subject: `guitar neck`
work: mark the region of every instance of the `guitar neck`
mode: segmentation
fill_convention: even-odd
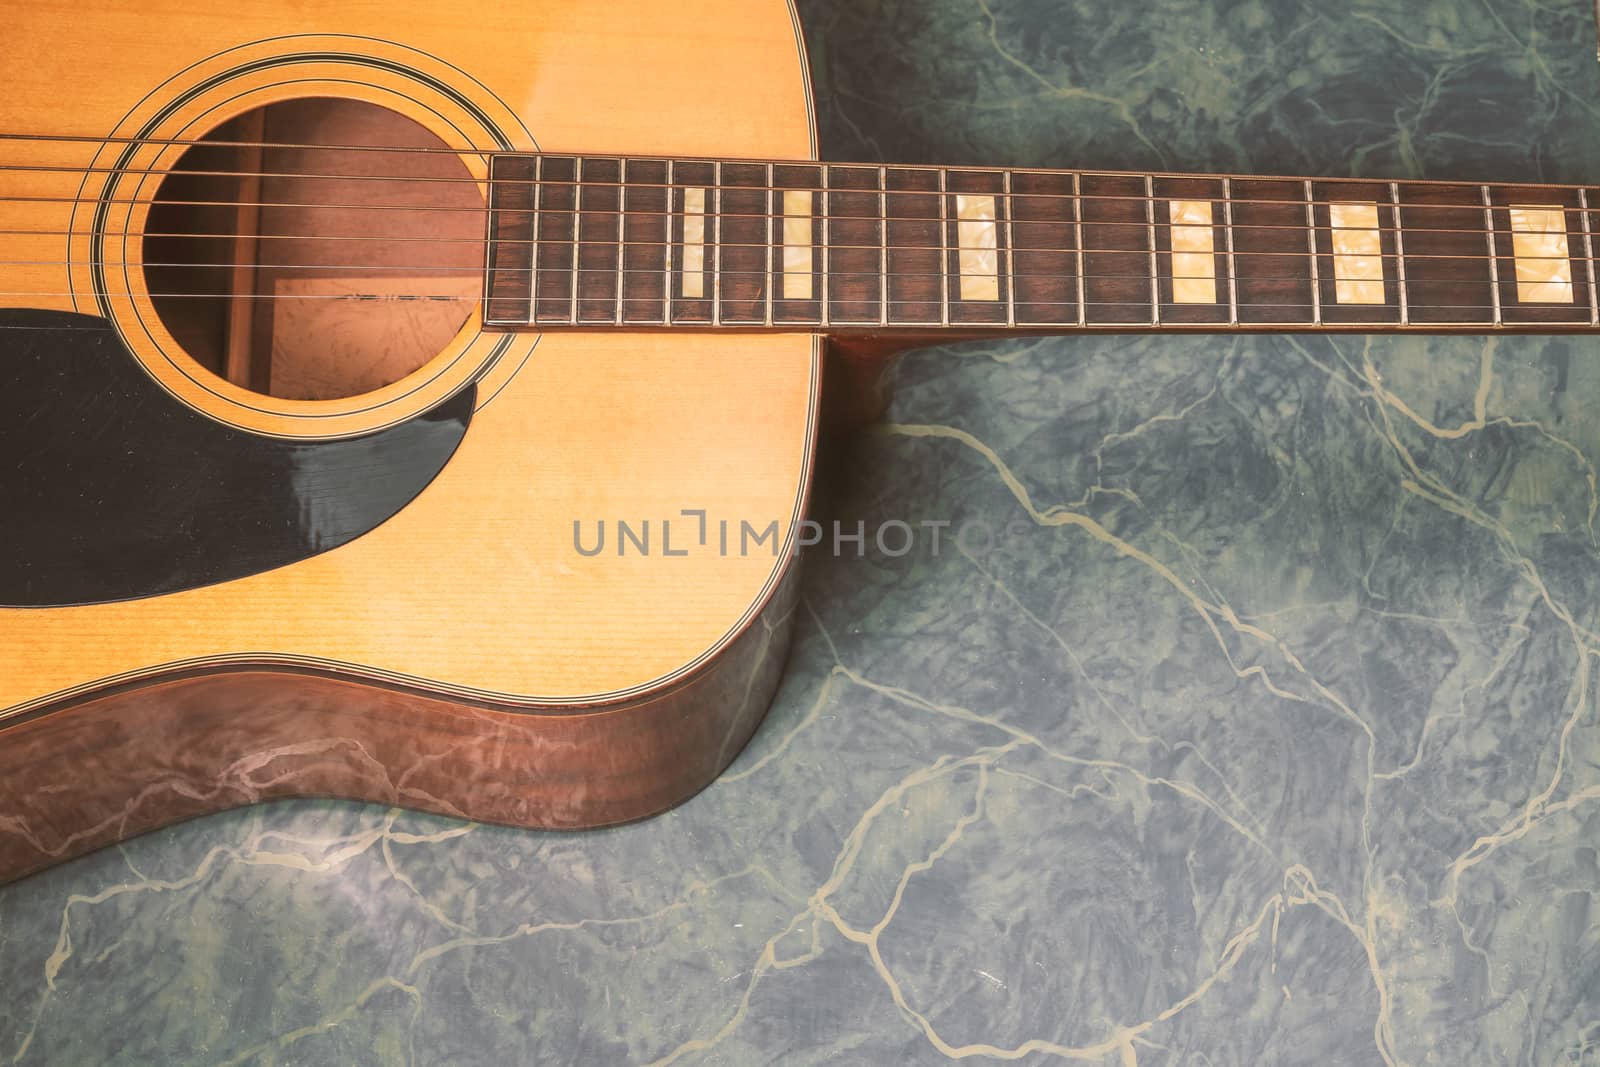
[[[1600,329],[1592,237],[1600,195],[1584,187],[718,161],[510,154],[493,158],[484,325],[497,330],[666,326],[747,330],[813,328],[835,333],[977,334],[1002,329],[1039,331],[1448,330],[1550,332]]]

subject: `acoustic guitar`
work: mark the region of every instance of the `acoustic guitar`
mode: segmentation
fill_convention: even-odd
[[[760,722],[785,658],[821,410],[824,354],[839,356],[831,387],[858,406],[882,356],[915,343],[1027,331],[1594,331],[1600,318],[1593,258],[1600,193],[1579,187],[819,164],[802,35],[786,0],[266,1],[220,7],[178,0],[16,4],[7,14],[0,139],[0,881],[181,818],[288,794],[347,797],[520,826],[576,829],[642,818],[677,804],[717,776]]]

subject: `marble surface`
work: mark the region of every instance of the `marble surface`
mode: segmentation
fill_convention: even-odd
[[[1592,340],[1350,337],[1020,340],[928,350],[902,362],[888,424],[848,446],[831,509],[845,519],[984,523],[994,537],[810,561],[794,658],[770,718],[727,776],[683,808],[639,826],[579,835],[525,833],[342,803],[283,803],[209,818],[136,840],[0,890],[0,1062],[22,1064],[933,1064],[949,1059],[1140,1066],[1600,1065],[1600,631],[1598,509],[1600,357]],[[1501,179],[1600,180],[1600,73],[1588,0],[813,0],[803,5],[829,158]]]

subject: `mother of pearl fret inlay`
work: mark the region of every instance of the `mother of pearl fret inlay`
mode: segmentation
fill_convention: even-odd
[[[1169,205],[1173,299],[1178,304],[1215,304],[1217,300],[1215,272],[1215,243],[1213,223],[1213,207],[1210,201],[1172,200]]]
[[[1559,206],[1512,206],[1509,210],[1519,303],[1574,303],[1574,294],[1564,210]]]
[[[702,188],[684,188],[683,248],[681,258],[682,282],[681,295],[686,299],[704,298],[705,230],[705,212],[706,190]]]
[[[783,197],[783,280],[782,295],[783,299],[810,300],[813,295],[813,249],[812,236],[813,192],[809,190],[785,190]]]
[[[1377,207],[1375,203],[1330,203],[1329,208],[1335,282],[1335,300],[1341,304],[1385,304],[1384,268]]]
[[[959,284],[959,299],[997,301],[1000,297],[998,277],[998,245],[996,201],[994,196],[958,194],[956,198]]]

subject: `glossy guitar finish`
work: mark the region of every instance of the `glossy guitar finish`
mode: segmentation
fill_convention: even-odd
[[[0,329],[24,391],[0,426],[1,488],[12,508],[0,645],[0,878],[186,814],[266,796],[312,792],[378,799],[527,826],[588,826],[648,815],[691,793],[736,754],[765,707],[782,653],[817,419],[821,335],[836,342],[849,387],[893,347],[1014,331],[1349,331],[1600,332],[1600,190],[1573,186],[816,163],[799,29],[787,3],[728,0],[427,7],[345,1],[308,18],[297,5],[258,5],[226,17],[118,3],[71,10],[117,46],[102,59],[54,47],[62,15],[29,9],[5,47],[41,60],[18,71],[0,109],[0,131],[55,131],[55,139],[0,134],[16,162],[0,165],[1,292],[34,296],[31,313],[92,315]],[[73,391],[94,396],[95,424],[74,435]],[[343,141],[310,140],[342,122]],[[84,366],[46,369],[50,354]]]
[[[458,447],[470,424],[477,391],[469,386],[426,414],[363,437],[321,441],[275,439],[248,434],[215,422],[173,399],[141,372],[109,323],[102,319],[56,312],[0,311],[7,389],[0,391],[0,425],[18,428],[19,462],[5,475],[8,538],[13,564],[0,572],[0,605],[54,607],[150,597],[204,586],[287,565],[350,542],[390,518],[428,486]]]
[[[808,488],[820,376],[819,339],[807,330],[759,337],[617,332],[536,336],[482,330],[477,311],[435,360],[393,385],[343,400],[275,400],[194,371],[155,314],[137,269],[150,198],[181,146],[169,145],[271,101],[341,95],[384,105],[461,152],[470,173],[486,176],[486,153],[605,146],[706,155],[814,158],[805,58],[788,3],[537,0],[535,3],[34,4],[8,12],[0,130],[83,139],[6,142],[0,171],[0,304],[64,314],[37,331],[0,330],[0,368],[19,381],[51,354],[89,360],[18,401],[0,430],[0,881],[180,818],[273,796],[342,795],[525,826],[592,826],[642,817],[671,806],[707,783],[741,749],[777,684],[793,606],[790,547]],[[682,555],[661,555],[661,522],[703,510],[712,522],[778,523],[777,543],[757,551],[721,553],[712,537]],[[573,523],[656,526],[655,552],[587,555],[575,549]],[[159,461],[167,479],[158,498],[88,507],[96,479]],[[110,350],[163,392],[143,411]],[[63,382],[86,392],[75,440],[40,428],[70,424]],[[366,503],[351,503],[351,461],[319,476],[307,457],[341,455],[352,461]],[[81,485],[41,486],[41,478],[85,479]]]

